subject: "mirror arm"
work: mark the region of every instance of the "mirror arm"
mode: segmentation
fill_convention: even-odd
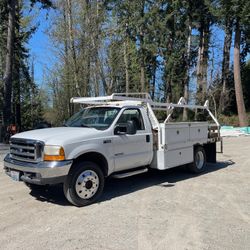
[[[128,133],[124,132],[117,131],[117,135],[126,135]]]

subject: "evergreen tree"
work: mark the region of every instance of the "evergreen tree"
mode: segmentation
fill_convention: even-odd
[[[32,33],[33,33],[34,29],[32,27],[28,32],[23,30],[27,27],[22,27],[21,23],[23,6],[24,6],[22,1],[10,0],[12,1],[1,1],[1,13],[4,13],[1,16],[1,53],[1,58],[3,58],[1,68],[1,72],[2,76],[1,78],[2,82],[1,86],[3,89],[2,99],[0,98],[1,103],[3,108],[3,131],[5,134],[6,129],[9,124],[15,122],[21,129],[21,72],[25,66],[24,61],[28,58],[28,53],[25,48],[25,44]],[[37,2],[41,2],[41,7],[46,8],[51,6],[51,1],[44,1],[31,1],[30,4],[31,8]]]

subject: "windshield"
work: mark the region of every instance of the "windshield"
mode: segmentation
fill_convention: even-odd
[[[119,112],[120,108],[112,107],[92,107],[90,108],[86,108],[73,115],[65,124],[65,126],[70,127],[87,127],[94,128],[100,130],[104,130],[108,128],[112,123]]]

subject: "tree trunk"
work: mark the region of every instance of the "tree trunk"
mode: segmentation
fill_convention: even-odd
[[[243,94],[242,90],[240,66],[240,49],[241,33],[239,21],[239,19],[237,18],[235,26],[235,33],[234,52],[234,76],[235,90],[237,106],[239,121],[240,128],[241,127],[248,126],[248,124],[245,107],[244,102]]]
[[[203,47],[204,45],[203,54],[202,72],[202,85],[203,97],[203,101],[205,100],[207,89],[207,78],[208,60],[208,52],[209,46],[210,28],[210,21],[208,20],[207,19],[205,24],[204,31],[204,42]]]
[[[95,31],[93,39],[92,37],[94,49],[93,55],[94,59],[94,68],[93,72],[94,76],[94,92],[95,96],[99,96],[99,81],[100,77],[98,73],[97,64],[99,54],[100,42],[101,27],[100,22],[100,17],[102,13],[100,10],[101,10],[102,6],[103,3],[101,3],[98,1],[96,1],[96,5],[95,22]]]
[[[113,82],[111,79],[110,83],[107,82],[104,71],[102,63],[101,64],[100,59],[98,56],[97,61],[97,69],[99,72],[100,78],[102,82],[104,90],[105,90],[105,94],[110,95],[108,94],[112,94],[113,90]]]
[[[67,101],[67,116],[69,117],[73,115],[74,111],[74,104],[73,106],[70,102],[70,98],[72,97],[73,93],[71,85],[70,68],[69,57],[69,51],[68,36],[66,32],[64,34],[63,40],[64,38],[64,55],[65,73],[64,81],[65,85],[64,88],[66,93],[65,94]],[[68,27],[68,23],[66,13],[67,15],[67,8],[64,3],[62,11],[63,13],[63,26],[66,31],[69,30]]]
[[[94,76],[94,94],[95,96],[99,96],[99,84],[100,76],[98,68],[98,56],[99,56],[98,52],[98,48],[96,47],[95,46],[94,61],[94,68],[93,72]]]
[[[17,41],[14,46],[17,52],[16,52],[15,56],[12,57],[14,58],[13,65],[13,76],[12,81],[14,85],[13,94],[14,103],[13,104],[14,108],[13,109],[15,116],[15,122],[17,125],[18,131],[22,130],[21,125],[22,127],[21,120],[21,100],[20,73],[21,63],[20,65],[21,60],[21,56],[19,51],[21,46],[20,42],[18,41]],[[20,2],[17,2],[17,5],[15,17],[16,24],[14,25],[16,26],[15,35],[17,39],[15,40],[19,40],[20,34],[20,15],[21,17],[20,8]]]
[[[188,104],[189,94],[189,75],[190,61],[191,43],[191,34],[192,28],[190,24],[188,27],[188,37],[187,44],[186,61],[186,76],[184,84],[184,98]],[[183,110],[183,121],[186,121],[188,117],[187,116],[187,110],[185,107]]]
[[[201,71],[203,56],[203,39],[204,41],[203,37],[204,33],[203,35],[203,28],[200,28],[199,41],[198,55],[197,68],[197,73],[196,71],[197,79],[197,97],[199,101],[200,97],[199,95],[201,95],[202,89],[202,83],[201,85],[202,79]]]
[[[141,25],[139,33],[140,47],[139,54],[140,52],[139,58],[140,56],[140,78],[141,92],[145,92],[146,91],[145,86],[145,64],[144,59],[145,61],[144,52],[144,25]],[[145,0],[141,1],[141,7],[140,16],[142,20],[144,16],[144,14]]]
[[[124,56],[125,72],[125,76],[126,88],[125,92],[126,90],[126,93],[129,93],[129,71],[128,56],[128,39],[129,38],[125,37],[124,44]]]
[[[170,75],[168,78],[168,82],[167,80],[168,83],[166,91],[166,102],[169,103],[173,100],[172,87],[172,80]]]
[[[153,73],[152,80],[152,92],[151,97],[154,101],[155,95],[156,84],[156,80],[157,64],[157,60],[156,56],[153,58],[153,62],[152,69],[153,67],[152,72]]]
[[[222,113],[225,111],[225,105],[227,97],[226,92],[226,88],[228,84],[230,71],[230,51],[232,39],[232,29],[233,23],[231,18],[229,17],[227,17],[225,27],[225,35],[223,53],[222,72],[222,89],[220,99],[219,112]]]
[[[3,80],[4,88],[4,95],[3,116],[3,123],[5,129],[11,122],[11,114],[12,114],[11,110],[12,88],[12,82],[13,64],[14,38],[15,18],[15,14],[16,0],[9,0],[8,3],[8,12],[9,10],[8,19],[8,31],[7,36],[6,59],[4,76]]]
[[[85,41],[88,41],[90,44],[92,39],[92,47],[93,48],[84,46],[87,48],[90,48],[90,50],[88,49],[84,49],[85,58],[84,82],[84,86],[83,84],[84,93],[83,91],[84,96],[88,96],[90,92],[90,71],[91,57],[93,54],[93,50],[98,47],[96,45],[97,40],[97,36],[93,33],[96,33],[90,29],[91,26],[95,27],[94,29],[96,32],[98,28],[97,28],[96,24],[93,20],[93,17],[91,20],[91,1],[87,0],[84,1],[85,9],[85,23],[86,27],[87,27],[84,35],[85,37]]]
[[[73,62],[74,79],[75,87],[76,85],[76,90],[78,95],[81,96],[79,84],[78,79],[78,71],[76,57],[75,43],[74,38],[73,28],[72,13],[72,7],[71,0],[67,0],[67,8],[68,24],[68,28],[70,43],[70,49]]]
[[[143,55],[141,59],[140,72],[140,80],[141,88],[141,92],[145,92],[146,91],[145,88],[145,74],[144,63],[144,59]]]
[[[198,84],[197,93],[197,98],[199,102],[204,101],[205,99],[207,88],[207,78],[208,58],[209,41],[210,33],[210,22],[209,18],[206,18],[202,23],[201,21],[201,26],[199,30],[200,34],[199,48],[198,55],[197,76],[197,86]]]
[[[20,83],[20,67],[21,67],[19,59],[17,59],[17,60],[14,64],[15,69],[13,73],[14,78],[13,81],[14,86],[13,93],[13,97],[14,101],[13,105],[13,109],[15,116],[15,122],[17,125],[18,130],[20,131],[22,130],[21,126],[21,99],[20,94],[21,96]]]

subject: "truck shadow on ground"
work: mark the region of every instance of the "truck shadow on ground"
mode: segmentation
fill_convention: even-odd
[[[199,178],[199,176],[208,174],[226,168],[235,164],[232,160],[228,160],[230,161],[218,162],[215,164],[208,164],[206,171],[199,175],[188,172],[185,166],[182,166],[164,171],[152,170],[146,173],[122,179],[114,179],[110,178],[106,181],[106,185],[101,199],[99,202],[100,203],[131,193],[144,189],[149,187],[158,186],[165,188],[174,188],[181,181],[193,178]],[[39,201],[53,203],[59,205],[65,206],[70,205],[64,196],[63,192],[62,185],[57,185],[55,186],[43,187],[39,187],[36,189],[31,189],[30,194],[32,196]]]

